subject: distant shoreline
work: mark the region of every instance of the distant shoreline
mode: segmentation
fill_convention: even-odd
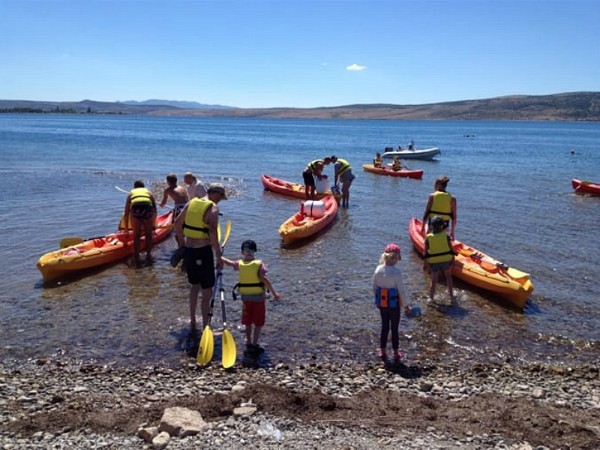
[[[578,121],[595,122],[600,121],[600,92],[576,92],[539,96],[517,95],[478,100],[469,100],[421,105],[360,104],[330,107],[306,108],[243,108],[203,105],[199,108],[190,109],[166,104],[132,104],[117,102],[100,102],[89,100],[77,102],[54,102],[19,100],[0,100],[0,113],[27,114],[90,114],[113,115],[136,115],[180,117],[234,117],[280,119],[361,119],[384,120],[498,120],[521,121]]]

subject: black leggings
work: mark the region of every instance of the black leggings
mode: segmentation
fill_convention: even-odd
[[[400,311],[400,307],[395,308],[380,308],[382,324],[380,338],[380,348],[385,349],[387,345],[388,336],[390,329],[391,324],[392,342],[392,346],[394,350],[399,350],[399,333]]]

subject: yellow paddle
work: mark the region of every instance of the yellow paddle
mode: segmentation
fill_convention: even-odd
[[[214,336],[212,331],[210,325],[212,319],[214,302],[217,294],[217,288],[221,294],[221,299],[222,305],[224,326],[226,326],[224,304],[224,291],[222,283],[222,274],[220,269],[217,273],[217,286],[213,291],[210,308],[208,323],[203,330],[197,355],[197,364],[202,366],[206,365],[212,360],[214,351]],[[229,330],[224,330],[223,335],[223,344],[222,348],[223,356],[223,368],[229,368],[235,364],[236,354],[236,344]],[[225,233],[221,242],[221,226],[220,221],[217,230],[218,237],[221,244],[221,250],[223,251],[231,233],[231,222],[229,219],[226,224]]]
[[[214,288],[211,300],[210,310],[209,313],[208,322],[203,331],[201,338],[197,355],[197,364],[202,366],[206,365],[211,361],[213,357],[214,345],[214,339],[212,331],[210,325],[212,319],[213,311],[213,307],[216,296],[217,290]]]
[[[222,366],[227,369],[234,366],[236,359],[236,345],[233,337],[231,333],[227,328],[226,312],[225,303],[225,298],[222,277],[223,279],[222,273],[219,269],[217,276],[217,283],[220,295],[223,325],[222,344]]]

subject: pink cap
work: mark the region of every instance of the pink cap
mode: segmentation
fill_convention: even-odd
[[[400,254],[400,247],[396,244],[392,243],[387,245],[384,250],[385,253],[397,253],[399,256]]]

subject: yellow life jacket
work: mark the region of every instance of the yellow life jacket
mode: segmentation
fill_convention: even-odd
[[[373,163],[374,167],[378,168],[382,167],[383,163],[383,162],[381,158],[375,158],[373,161]]]
[[[446,222],[452,218],[452,205],[451,207],[452,196],[451,194],[443,191],[437,191],[433,193],[433,200],[432,204],[428,213],[428,217],[439,216],[443,218]]]
[[[185,236],[196,239],[209,239],[209,229],[207,224],[205,223],[204,218],[206,211],[214,205],[212,201],[201,198],[194,198],[189,203],[183,225],[183,232]]]
[[[324,163],[324,160],[320,159],[315,159],[317,160],[314,160],[307,165],[308,169],[314,174],[316,173],[318,163]]]
[[[265,291],[265,287],[259,276],[259,272],[262,262],[261,260],[256,259],[249,261],[241,260],[238,261],[239,277],[240,282],[235,286],[239,288],[239,293],[242,295],[252,295],[263,294]]]
[[[429,264],[449,262],[453,260],[454,256],[453,250],[448,241],[448,236],[444,231],[439,233],[429,233],[426,237],[428,248],[425,258]]]
[[[344,173],[351,169],[351,167],[349,163],[346,160],[339,158],[338,157],[337,162],[340,164],[338,172],[338,176],[340,176]]]
[[[131,197],[130,204],[133,206],[138,206],[146,204],[147,205],[152,205],[151,195],[149,190],[146,188],[135,188],[130,191]]]

